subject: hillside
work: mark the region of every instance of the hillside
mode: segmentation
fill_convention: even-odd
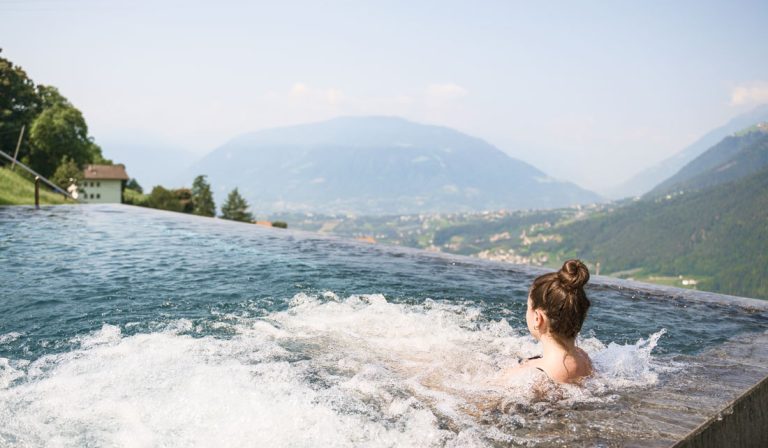
[[[749,128],[736,134],[727,137],[685,166],[677,173],[653,189],[647,196],[654,197],[674,192],[695,190],[710,187],[742,178],[758,172],[764,167],[768,165],[768,124],[763,123]]]
[[[301,211],[371,214],[394,214],[436,212],[450,212],[497,209],[547,208],[599,201],[599,196],[569,183],[557,181],[530,165],[512,158],[486,142],[445,127],[423,125],[392,117],[345,117],[324,122],[262,131],[239,137],[212,152],[193,166],[186,175],[189,179],[198,174],[208,175],[219,202],[231,188],[238,187],[256,212]]]
[[[725,124],[709,132],[676,154],[640,172],[618,187],[612,196],[618,198],[640,196],[650,191],[659,184],[672,176],[687,164],[728,136],[758,123],[768,121],[768,104],[758,107],[747,113],[737,116]]]
[[[639,274],[680,275],[700,277],[700,289],[742,296],[768,298],[768,279],[765,274],[768,263],[768,168],[757,173],[741,180],[688,194],[676,196],[669,200],[639,201],[606,214],[576,222],[557,230],[563,241],[548,249],[567,255],[576,255],[592,263],[600,262],[604,273],[610,274],[633,269]]]
[[[9,166],[0,167],[0,205],[34,205],[34,182],[20,174],[19,171],[11,171]],[[70,202],[65,200],[62,195],[51,193],[47,186],[41,185],[40,192],[40,200],[41,204],[60,204]]]

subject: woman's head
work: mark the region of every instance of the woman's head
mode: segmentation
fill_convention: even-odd
[[[538,321],[543,318],[538,313],[542,313],[545,317],[547,330],[557,340],[573,340],[580,331],[590,305],[583,288],[589,279],[590,275],[586,266],[579,260],[567,260],[558,272],[541,275],[535,279],[529,290],[527,320],[529,328],[534,336],[540,331]]]

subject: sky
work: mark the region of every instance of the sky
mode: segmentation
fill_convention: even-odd
[[[0,45],[2,56],[21,66],[36,83],[54,85],[84,113],[92,136],[116,162],[150,151],[171,154],[185,165],[242,133],[348,115],[396,115],[421,123],[447,126],[485,140],[514,157],[530,163],[550,175],[602,193],[679,150],[731,118],[768,101],[768,2],[762,1],[565,1],[561,2],[473,1],[208,1],[0,0]]]

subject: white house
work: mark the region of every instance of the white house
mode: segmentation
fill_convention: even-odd
[[[115,165],[87,165],[84,170],[83,179],[79,184],[79,199],[84,202],[89,203],[122,203],[122,188],[123,182],[129,179],[123,164],[117,164]]]

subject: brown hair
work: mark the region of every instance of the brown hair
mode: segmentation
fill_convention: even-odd
[[[574,339],[580,331],[588,310],[590,303],[583,289],[590,277],[588,269],[580,260],[574,259],[565,262],[561,269],[557,272],[545,274],[536,278],[531,286],[529,293],[533,309],[542,309],[549,320],[550,330],[556,338]]]

